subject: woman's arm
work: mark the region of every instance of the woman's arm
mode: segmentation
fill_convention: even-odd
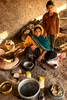
[[[25,41],[24,46],[25,48],[32,45],[31,41],[31,37],[29,36],[28,35]]]
[[[28,35],[24,44],[24,46],[25,48],[29,46],[30,46],[32,50],[34,50],[38,47],[35,45],[34,44],[31,37],[29,36]]]
[[[41,55],[37,58],[35,62],[40,62],[43,57],[47,51],[43,51]]]

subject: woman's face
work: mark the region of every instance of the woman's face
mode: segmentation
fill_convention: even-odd
[[[47,9],[49,13],[52,13],[53,11],[53,5],[48,5]]]
[[[41,35],[42,31],[40,29],[36,29],[34,32],[34,35],[38,37]]]

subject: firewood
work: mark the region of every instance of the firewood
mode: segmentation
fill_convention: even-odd
[[[15,53],[16,52],[21,48],[23,47],[24,50],[24,44],[23,43],[25,42],[21,42],[21,43],[16,44],[15,48],[10,50],[11,51],[7,51],[6,54],[10,54],[11,52]]]

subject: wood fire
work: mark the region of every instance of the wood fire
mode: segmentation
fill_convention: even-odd
[[[1,57],[0,58],[1,59],[4,61],[9,62],[13,62],[13,59],[8,59]]]

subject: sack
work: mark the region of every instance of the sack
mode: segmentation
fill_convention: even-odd
[[[57,67],[59,64],[59,59],[67,58],[66,57],[66,52],[61,53],[57,54],[57,57],[48,61],[45,61],[50,65],[54,67],[52,68],[57,68]]]

